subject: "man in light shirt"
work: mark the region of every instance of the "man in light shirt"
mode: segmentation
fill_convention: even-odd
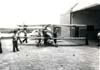
[[[16,31],[14,31],[13,40],[13,52],[19,51],[18,46],[17,40]]]
[[[17,41],[19,41],[22,45],[22,42],[19,35],[20,33],[20,29],[18,29],[16,35],[17,33]]]

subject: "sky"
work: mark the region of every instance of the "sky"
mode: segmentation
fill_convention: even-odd
[[[14,27],[19,24],[30,24],[28,25],[32,24],[30,25],[41,24],[60,24],[60,15],[67,12],[71,7],[77,3],[79,3],[81,6],[81,2],[83,5],[84,3],[89,4],[87,3],[92,3],[96,2],[99,3],[99,0],[0,0],[0,27]]]

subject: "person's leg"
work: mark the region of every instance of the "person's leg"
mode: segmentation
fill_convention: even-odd
[[[44,41],[44,45],[48,45],[48,39],[45,38]]]
[[[39,39],[39,46],[41,43],[41,39]]]
[[[16,41],[16,46],[15,46],[17,51],[19,51],[17,42]]]
[[[20,38],[19,36],[17,39],[17,41],[18,39],[21,44],[22,42]]]
[[[27,38],[26,39],[26,43],[28,43]]]
[[[28,43],[27,40],[26,36],[22,42],[24,43],[24,42]]]
[[[46,37],[45,41],[45,45],[48,45],[48,39]]]
[[[41,39],[38,39],[37,47],[38,46],[39,46],[41,42]]]
[[[27,38],[26,36],[25,39],[26,43],[28,43]]]
[[[44,45],[46,45],[46,39],[44,37]]]
[[[25,39],[24,37],[24,40],[22,41],[24,44]]]
[[[17,45],[16,47],[16,51],[19,51],[19,49]]]
[[[54,38],[54,44],[56,44],[56,40]]]
[[[55,46],[58,47],[57,44],[57,39],[54,39]]]
[[[15,46],[13,46],[13,52],[15,52]]]
[[[19,36],[19,40],[21,44],[22,42]]]
[[[15,42],[13,40],[13,52],[15,52]]]
[[[25,37],[26,38],[22,41],[24,42],[24,40],[27,44],[27,38]]]
[[[1,42],[0,43],[0,53],[2,53],[2,49]]]

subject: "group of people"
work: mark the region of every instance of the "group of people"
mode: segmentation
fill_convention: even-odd
[[[21,44],[25,42],[28,43],[27,38],[27,34],[26,29],[23,30],[24,34],[24,39],[25,40],[21,41],[21,38],[19,34],[20,34],[20,29],[14,31],[13,40],[13,52],[18,51],[19,51],[18,46],[18,40]]]
[[[56,40],[57,36],[57,31],[52,32],[54,33],[48,31],[47,29],[45,29],[41,30],[43,31],[39,30],[38,33],[37,37],[39,37],[38,40],[37,46],[41,45],[41,43],[42,41],[45,46],[51,45],[53,45],[57,46],[57,38]],[[41,34],[42,34],[42,35],[41,36]],[[50,34],[51,34],[51,35],[50,36]],[[53,40],[53,41],[52,42],[52,40]]]
[[[56,40],[57,36],[57,31],[56,30],[52,33],[53,39],[52,38],[53,42],[54,43],[50,42],[51,38],[50,34],[49,36],[48,33],[48,32],[46,28],[41,31],[40,29],[38,32],[38,38],[39,36],[37,46],[41,45],[41,42],[42,40],[44,45],[48,45],[55,44],[53,45],[57,46],[57,38]],[[23,30],[24,34],[24,39],[22,41],[20,35],[21,30],[19,29],[15,30],[14,30],[13,34],[14,32],[12,39],[13,48],[13,52],[19,51],[18,44],[18,40],[21,44],[25,42],[28,43],[27,38],[27,33],[26,29]],[[1,41],[1,37],[0,40],[0,53],[4,52],[2,50]],[[43,38],[44,39],[40,39],[42,38],[41,34],[42,32]]]

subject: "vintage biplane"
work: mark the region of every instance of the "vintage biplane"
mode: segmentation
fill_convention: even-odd
[[[48,34],[50,37],[49,41],[50,43],[52,40],[52,43],[54,39],[61,40],[86,40],[85,43],[86,45],[87,43],[87,37],[61,37],[53,38],[53,35],[52,35],[55,27],[59,27],[63,26],[68,27],[71,29],[74,28],[78,28],[78,30],[82,27],[86,27],[86,25],[72,24],[66,25],[68,24],[60,25],[61,24],[57,25],[46,24],[38,25],[27,25],[23,24],[25,25],[17,25],[17,28],[0,28],[0,32],[3,33],[8,34],[13,34],[13,31],[19,29],[21,30],[19,31],[23,32],[24,29],[26,29],[28,34],[27,38],[31,38],[30,39],[38,41],[39,39],[44,40],[43,34],[42,36],[41,34],[40,38],[37,33],[39,31],[40,31],[42,35],[42,30],[45,29],[46,29]],[[1,39],[10,39],[13,37],[11,35],[9,36],[1,36]],[[20,36],[20,38],[24,38],[24,36]]]

